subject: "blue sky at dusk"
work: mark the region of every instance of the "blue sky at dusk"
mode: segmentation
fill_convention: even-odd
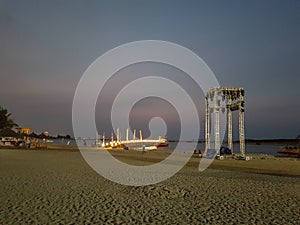
[[[176,43],[190,49],[202,58],[211,69],[222,86],[244,87],[246,91],[246,138],[295,138],[300,132],[300,6],[300,1],[293,0],[287,1],[144,1],[84,1],[70,0],[32,1],[0,0],[0,105],[7,108],[20,126],[32,127],[37,133],[48,131],[52,134],[72,134],[72,102],[76,87],[83,73],[94,60],[107,51],[124,43],[141,40],[162,40]]]

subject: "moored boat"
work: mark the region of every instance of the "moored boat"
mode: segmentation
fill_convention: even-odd
[[[120,136],[119,128],[117,131],[117,137],[118,138],[114,139],[114,135],[112,134],[110,142],[105,139],[105,135],[103,134],[102,138],[102,142],[101,144],[98,140],[98,133],[96,136],[96,141],[95,145],[101,147],[109,149],[116,148],[132,149],[136,149],[137,150],[142,149],[143,145],[145,150],[155,150],[158,148],[162,147],[166,147],[168,146],[168,142],[166,137],[162,136],[160,136],[156,139],[143,139],[142,137],[142,133],[140,130],[140,138],[137,139],[135,134],[136,132],[134,131],[133,139],[129,139],[128,136],[128,130],[126,136],[126,140],[121,140]]]
[[[166,137],[160,136],[156,139],[138,139],[134,140],[122,141],[122,143],[125,147],[127,149],[139,149],[144,145],[146,148],[146,150],[155,150],[160,147],[166,147],[168,146],[168,142]]]

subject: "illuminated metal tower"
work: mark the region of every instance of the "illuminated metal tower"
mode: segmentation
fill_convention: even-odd
[[[214,139],[214,147],[218,152],[220,148],[220,111],[227,114],[227,124],[228,144],[228,148],[233,151],[232,126],[232,111],[239,111],[239,132],[240,148],[240,152],[243,157],[245,156],[245,140],[244,117],[244,90],[245,89],[241,88],[214,87],[209,90],[206,95],[206,114],[205,133],[206,145],[205,149],[206,151],[211,148],[211,118],[213,121],[213,127],[214,129],[212,134]]]

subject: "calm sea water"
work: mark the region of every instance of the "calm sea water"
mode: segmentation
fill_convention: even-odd
[[[280,147],[282,147],[282,145],[263,145],[247,144],[246,147],[246,153],[249,154],[262,154],[277,155],[277,152]],[[174,149],[176,146],[180,146],[180,149],[185,150],[189,150],[193,151],[195,148],[195,144],[191,142],[182,142],[178,145],[178,142],[169,142],[169,146],[161,149]],[[52,143],[49,144],[68,145],[74,146],[76,145],[76,141],[74,140],[61,139],[57,139]],[[87,146],[92,146],[95,141],[95,139],[87,139],[86,141],[85,139],[86,145]],[[239,144],[234,144],[233,151],[235,153],[239,153]],[[199,143],[197,147],[197,149],[205,150],[205,144],[203,143]],[[77,143],[80,146],[84,146],[84,140],[77,140]]]

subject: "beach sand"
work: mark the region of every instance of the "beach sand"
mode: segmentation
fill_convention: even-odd
[[[300,161],[296,159],[277,159],[273,157],[248,161],[228,160],[216,161],[204,172],[198,172],[199,158],[193,157],[187,165],[173,177],[159,184],[141,187],[133,187],[116,184],[104,178],[91,169],[82,157],[79,151],[73,150],[10,150],[0,149],[0,224],[130,224],[281,224],[300,224]],[[120,160],[133,164],[142,162],[146,165],[160,161],[170,153],[166,152],[148,152],[143,155],[139,152],[127,151],[112,151],[113,155]]]

